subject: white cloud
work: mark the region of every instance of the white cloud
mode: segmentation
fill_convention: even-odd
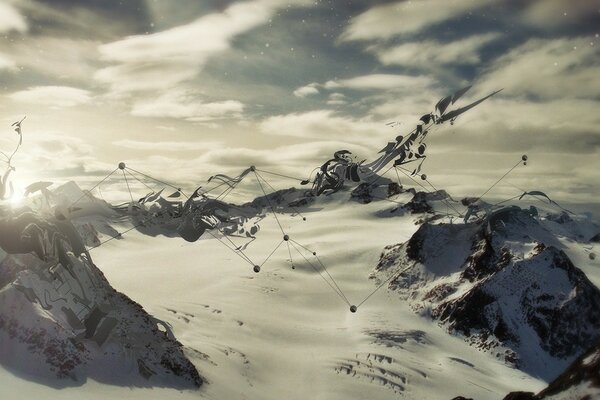
[[[171,151],[175,152],[180,151],[198,151],[211,149],[217,147],[222,146],[222,142],[203,142],[181,141],[142,141],[136,140],[125,139],[113,142],[114,145],[131,149],[141,150],[162,151]]]
[[[591,46],[589,40],[584,38],[561,38],[552,40],[532,39],[518,47],[513,49],[495,61],[481,78],[483,83],[477,85],[477,89],[483,92],[492,90],[496,88],[505,88],[504,95],[514,96],[527,95],[545,98],[586,97],[596,97],[600,91],[600,56],[600,46]]]
[[[4,33],[12,31],[23,32],[27,31],[27,24],[25,18],[10,4],[3,1],[0,5],[0,33]]]
[[[436,82],[428,76],[417,76],[390,74],[369,74],[346,79],[336,80],[332,80],[325,83],[324,87],[328,89],[338,89],[345,88],[357,90],[379,90],[402,89],[419,90],[432,85]]]
[[[88,85],[95,71],[98,60],[97,47],[99,42],[92,40],[86,40],[73,38],[55,37],[37,35],[27,37],[26,40],[9,43],[0,43],[0,49],[9,55],[16,65],[23,68],[25,74],[34,71],[38,74],[56,79],[64,79],[70,82],[75,80]]]
[[[599,6],[597,2],[588,0],[571,0],[567,1],[561,0],[535,0],[520,14],[522,21],[540,28],[554,28],[568,26],[575,26],[588,17],[597,15]]]
[[[225,118],[235,118],[240,116],[244,109],[244,105],[240,101],[229,100],[214,102],[203,102],[199,100],[194,96],[183,91],[175,91],[167,92],[157,98],[145,100],[140,100],[134,103],[131,113],[132,115],[142,117],[157,117],[183,119],[190,121],[203,122]]]
[[[476,64],[480,63],[479,51],[481,47],[496,39],[500,36],[498,33],[488,33],[486,34],[476,35],[463,39],[447,43],[442,43],[432,40],[406,43],[390,48],[373,47],[369,49],[375,53],[379,60],[385,65],[399,65],[424,68],[430,68],[442,65],[461,65]]]
[[[188,24],[152,34],[133,36],[98,47],[103,60],[117,64],[100,70],[95,76],[98,81],[109,85],[112,91],[121,92],[156,89],[164,89],[195,77],[210,58],[229,49],[233,38],[267,22],[272,15],[278,8],[287,6],[291,3],[296,4],[307,4],[305,0],[290,1],[278,0],[256,0],[234,3],[221,12],[203,16]]]
[[[11,70],[11,71],[16,69],[16,63],[11,59],[7,56],[1,53],[0,54],[0,70]]]
[[[497,0],[456,0],[452,1],[442,0],[422,0],[418,1],[398,1],[390,4],[378,5],[355,17],[340,38],[342,41],[387,39],[397,36],[416,33],[430,26],[458,16],[468,11],[474,11],[481,7],[496,1]]]
[[[342,105],[347,104],[346,97],[344,94],[336,92],[330,94],[328,100],[327,99],[327,104],[332,105]]]
[[[301,87],[297,89],[293,92],[294,96],[303,98],[311,95],[318,94],[319,92],[318,87],[318,83],[312,83],[305,86]]]
[[[70,107],[91,102],[92,97],[90,92],[82,89],[64,86],[38,86],[36,87],[31,87],[25,90],[16,92],[9,95],[11,99],[16,101],[33,104],[37,104],[55,107]]]
[[[367,141],[374,136],[380,135],[384,128],[383,124],[366,119],[357,119],[336,115],[330,110],[317,110],[309,112],[281,115],[269,117],[260,124],[260,130],[264,133],[274,135],[293,136],[302,137],[353,140],[363,142]]]

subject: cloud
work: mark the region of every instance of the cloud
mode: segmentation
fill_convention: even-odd
[[[532,2],[521,14],[521,20],[528,24],[544,29],[549,29],[578,25],[587,18],[598,15],[598,3],[593,1],[585,0],[571,0],[567,2],[563,0],[537,0]]]
[[[452,1],[442,0],[422,0],[418,1],[398,1],[393,3],[375,6],[354,18],[340,37],[342,41],[389,39],[395,36],[413,34],[429,27],[460,15],[468,11],[474,11],[481,7],[490,4],[496,0],[482,1],[478,0],[456,0]]]
[[[97,47],[100,42],[93,40],[84,40],[76,38],[59,38],[47,36],[33,36],[29,35],[25,40],[12,43],[0,43],[0,49],[10,55],[11,60],[22,69],[24,76],[32,72],[54,80],[59,79],[71,82],[75,80],[82,84],[89,84],[92,79],[98,63]]]
[[[512,49],[506,54],[497,59],[488,69],[480,79],[484,82],[476,88],[483,92],[493,90],[493,88],[505,88],[504,95],[515,96],[523,95],[546,99],[571,97],[588,98],[595,98],[600,92],[600,81],[598,77],[600,73],[600,46],[592,45],[588,38],[562,38],[549,40],[541,39],[532,39],[520,46]]]
[[[163,151],[171,151],[175,152],[182,151],[194,151],[207,150],[224,145],[220,142],[203,142],[181,141],[144,141],[125,139],[111,143],[114,145],[131,149],[140,150]]]
[[[204,122],[226,118],[239,118],[244,109],[244,105],[240,101],[229,100],[214,102],[203,102],[199,100],[194,96],[183,91],[170,91],[158,97],[147,100],[141,100],[134,103],[131,113],[132,115],[142,117],[170,118],[183,119],[196,122]]]
[[[293,92],[294,96],[304,98],[302,97],[307,97],[311,95],[318,94],[319,92],[318,88],[318,83],[315,82],[299,88],[297,89]]]
[[[479,54],[480,48],[500,37],[499,33],[484,33],[486,34],[475,35],[456,41],[445,43],[432,40],[405,43],[394,47],[385,48],[377,47],[372,47],[368,50],[375,53],[380,62],[386,65],[398,65],[423,68],[425,69],[435,67],[442,65],[464,65],[479,64],[481,61]]]
[[[6,33],[12,31],[23,32],[27,31],[28,27],[25,18],[10,4],[3,1],[0,5],[0,33]]]
[[[229,49],[233,38],[267,22],[272,15],[278,8],[287,6],[293,3],[297,5],[308,3],[305,1],[256,0],[234,3],[226,7],[223,12],[205,15],[190,23],[152,34],[131,36],[119,41],[105,44],[99,47],[100,54],[105,61],[117,64],[101,69],[95,76],[97,80],[108,85],[115,92],[161,89],[167,88],[195,77],[210,58]]]
[[[330,110],[316,110],[303,113],[295,113],[282,115],[272,116],[261,122],[259,128],[264,134],[302,137],[307,138],[315,138],[342,139],[359,141],[363,143],[370,140],[373,136],[379,136],[383,130],[383,124],[374,122],[367,119],[357,119],[336,115]]]
[[[358,90],[379,90],[402,89],[419,90],[432,85],[436,82],[432,78],[423,75],[419,76],[392,74],[369,74],[346,79],[328,81],[323,86],[328,89],[340,89],[344,88]]]
[[[343,105],[347,104],[346,97],[344,94],[336,92],[330,94],[328,99],[327,102],[328,105]]]
[[[72,87],[62,86],[39,86],[35,87],[31,87],[25,90],[16,92],[9,95],[10,99],[21,102],[44,105],[54,107],[72,107],[78,105],[89,103],[93,97],[89,91]]]
[[[1,53],[0,54],[0,71],[3,70],[7,70],[12,71],[16,69],[16,63],[11,59],[7,56]]]
[[[593,112],[600,106],[600,102],[592,99],[559,99],[542,102],[532,102],[527,100],[497,97],[489,100],[460,117],[453,128],[442,128],[444,132],[453,132],[449,135],[445,133],[430,135],[431,143],[435,144],[436,151],[446,152],[450,149],[458,149],[500,153],[519,152],[531,152],[549,154],[567,154],[576,155],[591,154],[600,151],[600,114]]]

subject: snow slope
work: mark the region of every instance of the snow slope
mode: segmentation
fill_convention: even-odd
[[[291,265],[287,248],[280,247],[257,275],[251,266],[209,235],[192,244],[168,235],[151,236],[133,229],[118,240],[112,240],[91,251],[95,262],[115,289],[125,293],[155,317],[168,323],[184,351],[206,381],[199,390],[176,390],[157,387],[135,388],[103,384],[93,377],[80,386],[57,390],[47,384],[15,375],[6,369],[0,369],[0,396],[14,398],[88,398],[227,399],[332,399],[449,398],[460,395],[482,399],[500,399],[508,392],[525,388],[536,391],[546,386],[545,382],[509,366],[489,353],[479,351],[460,337],[449,335],[444,328],[415,313],[401,295],[384,287],[353,313],[298,253],[292,253],[295,269]],[[374,199],[368,205],[350,201],[350,192],[341,192],[314,202],[303,213],[307,220],[288,214],[278,216],[282,226],[293,239],[316,252],[352,304],[358,304],[375,289],[375,279],[368,279],[383,247],[391,243],[408,241],[420,226],[416,223],[429,216],[399,209],[398,204]],[[281,233],[272,215],[265,215],[257,238],[245,251],[250,258],[261,263],[281,240]],[[122,232],[133,226],[126,219],[89,217],[98,240],[108,239],[110,228]],[[393,199],[410,202],[411,195],[401,194]],[[242,245],[245,239],[231,238]],[[590,263],[590,272],[598,267]]]

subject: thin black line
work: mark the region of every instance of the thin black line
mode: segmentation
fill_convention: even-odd
[[[277,216],[274,208],[271,203],[271,202],[266,193],[264,189],[256,171],[253,171],[255,175],[257,181],[270,207],[283,235],[285,235],[285,232]]]
[[[97,187],[106,180],[113,174],[117,171],[118,167],[116,168],[104,178],[95,185],[89,190],[87,191],[90,193]],[[86,196],[86,195],[85,191],[78,199],[69,206],[69,208],[73,207],[73,206]]]
[[[411,175],[407,174],[408,173],[404,171],[409,171],[399,166],[395,167],[398,169],[406,176],[418,185],[424,189],[427,193],[431,193],[430,190],[423,185],[412,177]]]
[[[264,177],[256,172],[256,173],[265,183],[267,185],[275,192],[277,191]],[[291,207],[288,203],[288,207],[292,208],[301,218],[305,218],[296,207],[292,206]]]
[[[508,199],[500,201],[491,205],[491,207],[493,207],[504,203],[515,199],[520,197],[521,196],[520,194],[515,196],[514,196]]]
[[[230,239],[228,235],[224,234],[223,233],[223,237],[225,237],[234,247],[235,251],[241,253],[242,256],[248,260],[253,266],[255,265],[253,261],[241,250],[241,246],[239,246]]]
[[[453,206],[449,201],[448,199],[443,199],[443,200],[446,204],[447,208],[448,206],[451,208],[460,216],[461,215]],[[424,180],[436,191],[439,192],[439,190],[427,179]]]
[[[224,242],[218,237],[214,235],[211,231],[207,229],[206,232],[210,234],[212,237],[216,239],[227,248],[242,259],[243,260],[247,262],[252,266],[254,267],[254,263],[245,258],[237,251],[231,248]]]
[[[256,169],[256,171],[258,171],[273,175],[282,177],[294,180],[300,181],[301,182],[306,180],[286,175],[278,173],[276,173],[260,169]]]
[[[245,177],[246,175],[243,176],[235,178],[233,179],[237,179],[239,178],[239,180],[232,184],[229,188],[224,191],[218,196],[216,198],[217,200],[221,200],[222,201],[236,188],[238,184],[240,184]]]
[[[501,181],[511,172],[520,164],[521,164],[522,160],[520,160],[511,168],[499,179],[481,195],[477,197],[477,200],[481,199],[485,194],[486,194]]]
[[[132,177],[143,185],[147,188],[153,192],[151,193],[155,193],[155,190],[149,186],[144,182],[138,178],[130,172],[126,170],[123,171],[125,171]]]
[[[308,250],[305,246],[304,246],[300,244],[296,241],[292,239],[290,239],[293,243],[297,244],[306,250],[312,253],[317,260],[325,272],[329,277],[339,292],[343,297],[350,306],[350,304],[348,298],[346,297],[344,293],[338,285],[336,281],[331,275],[328,271],[327,269],[320,259],[316,254],[313,254],[316,252]]]
[[[293,259],[291,252],[289,241],[286,241],[286,244],[287,246],[290,259],[290,261],[292,268],[294,268],[294,264]]]
[[[280,242],[275,248],[267,257],[261,264],[260,267],[262,267],[271,257],[278,249],[284,241],[285,240],[281,240]]]
[[[408,266],[397,273],[392,275],[383,282],[374,290],[361,302],[357,305],[357,308],[361,306],[363,304],[372,296],[383,286],[393,278],[398,276],[412,267],[413,266]]]
[[[372,182],[368,182],[370,185],[374,185],[377,181],[384,177],[384,175],[395,166],[393,165],[386,170],[386,171],[381,174],[379,174],[377,178],[373,181]],[[374,172],[372,173],[376,174],[378,173]]]
[[[163,215],[162,213],[158,213],[148,218],[129,228],[122,232],[118,232],[117,235],[111,236],[111,237],[88,249],[86,250],[90,251],[118,237],[122,237],[125,234],[149,222],[158,217]]]
[[[129,167],[125,167],[125,168],[137,173],[147,178],[155,181],[168,186],[180,192],[187,198],[189,198],[180,188],[168,183],[153,177]]]
[[[341,299],[343,301],[349,306],[350,306],[350,304],[343,294],[339,293],[331,284],[314,265],[302,254],[294,244],[295,243],[291,243],[292,246],[305,260],[319,275],[327,284]]]
[[[126,185],[130,195],[131,203],[134,203],[133,197],[128,181],[127,177],[125,173],[125,172],[124,168],[122,171],[124,179],[125,179]]]

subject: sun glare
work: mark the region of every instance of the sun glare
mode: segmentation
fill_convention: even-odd
[[[23,200],[24,198],[22,191],[17,190],[13,192],[13,193],[9,200],[10,204],[13,206],[19,205]]]

